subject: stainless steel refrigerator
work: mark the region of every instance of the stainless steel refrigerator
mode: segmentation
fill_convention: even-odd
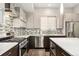
[[[66,35],[69,37],[79,37],[79,21],[69,21],[67,22],[66,23],[66,28],[65,26],[66,31]]]

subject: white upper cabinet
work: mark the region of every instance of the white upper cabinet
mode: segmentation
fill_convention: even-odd
[[[26,25],[23,21],[18,18],[17,18],[13,20],[13,27],[26,27]]]
[[[65,19],[61,19],[63,18],[59,16],[60,17],[57,17],[56,21],[57,19],[56,24],[56,28],[58,29],[59,28],[63,28],[63,20]]]
[[[24,20],[22,21],[26,22],[26,14],[23,9],[20,9],[20,16],[19,16],[21,20]]]
[[[74,10],[73,8],[74,17],[73,21],[79,21],[79,3],[77,6],[75,6]]]
[[[12,10],[12,15],[10,16],[15,17],[19,17],[20,9],[21,8],[14,3],[11,3],[10,6],[10,10]]]
[[[12,26],[17,27],[26,27],[26,23],[27,21],[26,16],[26,12],[23,12],[25,11],[21,8],[20,4],[13,4],[15,3],[11,4],[12,14],[13,17],[16,17],[16,20],[15,18],[13,23],[14,25]]]
[[[34,28],[40,28],[40,17],[36,14],[35,14],[33,22],[34,22],[33,26],[34,24]]]
[[[67,21],[73,21],[74,14],[72,13],[65,13],[64,16],[64,20]]]
[[[27,24],[27,28],[34,28],[34,21],[33,16],[30,16],[28,19]]]
[[[79,5],[77,5],[76,7],[75,5],[74,12],[74,13],[79,14]]]

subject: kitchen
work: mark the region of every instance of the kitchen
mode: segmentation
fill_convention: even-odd
[[[78,55],[79,57],[79,53],[76,51],[79,51],[79,47],[77,46],[79,42],[79,17],[78,19],[79,15],[79,3],[0,3],[0,55],[3,56],[76,56]]]

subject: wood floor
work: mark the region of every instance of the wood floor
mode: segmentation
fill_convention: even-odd
[[[28,56],[50,56],[50,55],[49,51],[45,51],[45,49],[31,49],[28,51]],[[24,56],[26,56],[27,54],[25,52]]]

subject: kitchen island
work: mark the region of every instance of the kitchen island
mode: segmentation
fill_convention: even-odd
[[[18,55],[18,43],[16,42],[0,42],[0,55],[3,56],[15,56]],[[14,54],[15,51],[15,55]]]
[[[79,51],[79,38],[50,38],[50,41],[52,41],[56,46],[58,46],[56,47],[56,50],[58,50],[58,51],[56,51],[56,54],[57,56],[63,56],[61,54],[59,55],[57,54],[58,53],[60,52],[60,50],[64,50],[68,55],[71,55],[71,56],[79,56],[79,52],[78,51]],[[58,49],[57,47],[59,47]],[[65,54],[63,54],[64,56]],[[58,50],[59,49],[59,50]]]

